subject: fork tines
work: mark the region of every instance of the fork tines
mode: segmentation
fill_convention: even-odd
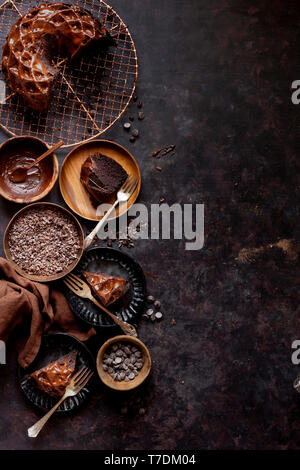
[[[76,276],[71,273],[70,273],[63,279],[64,283],[71,289],[78,291],[82,290],[83,288],[83,282]]]
[[[72,378],[74,387],[82,389],[88,382],[93,375],[94,373],[87,367],[82,367]]]
[[[121,188],[122,191],[128,193],[132,194],[135,190],[138,183],[138,179],[133,177],[132,173],[127,179]]]

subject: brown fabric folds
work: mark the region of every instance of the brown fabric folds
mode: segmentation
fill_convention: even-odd
[[[52,289],[49,285],[35,282],[26,279],[16,273],[11,265],[7,260],[0,258],[0,340],[7,341],[11,333],[16,327],[26,321],[30,323],[30,332],[23,349],[19,354],[18,359],[19,364],[24,368],[30,365],[35,358],[40,348],[42,334],[47,332],[62,331],[73,335],[83,341],[88,339],[95,334],[95,329],[86,327],[75,317],[70,308],[65,297],[60,291]]]

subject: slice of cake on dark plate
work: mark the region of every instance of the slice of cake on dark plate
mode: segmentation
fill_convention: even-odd
[[[93,154],[86,159],[81,168],[80,180],[83,185],[90,196],[91,201],[95,205],[102,203],[117,193],[117,192],[126,180],[128,176],[122,166],[113,159],[106,156],[100,153]]]
[[[105,307],[115,302],[121,298],[127,293],[130,288],[130,282],[127,280],[122,278],[99,273],[84,272],[83,274],[85,278],[90,286],[96,298],[98,298]]]
[[[69,384],[72,376],[75,370],[77,353],[78,352],[74,351],[73,352],[61,357],[57,360],[42,368],[32,373],[29,377],[34,380],[38,388],[44,392],[54,397],[58,397],[63,396],[66,388]]]

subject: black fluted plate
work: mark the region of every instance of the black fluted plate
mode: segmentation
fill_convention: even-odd
[[[121,277],[130,281],[131,287],[124,297],[117,302],[109,306],[110,311],[126,322],[133,323],[135,319],[141,312],[145,301],[146,283],[144,274],[142,269],[132,258],[120,251],[110,248],[92,248],[85,253],[73,273],[84,280],[83,272],[100,272],[109,275]],[[96,327],[111,327],[116,325],[106,313],[102,312],[95,304],[89,300],[80,298],[67,288],[65,288],[65,294],[71,308],[75,315],[85,322]]]
[[[29,367],[25,369],[18,367],[18,373],[20,386],[27,399],[34,405],[44,410],[49,410],[57,403],[58,398],[52,397],[38,388],[33,380],[29,379],[29,374],[47,365],[65,355],[73,351],[77,352],[75,373],[83,367],[86,366],[94,371],[94,361],[90,352],[82,342],[70,335],[63,333],[44,335],[42,339],[42,343],[38,354],[35,360]],[[91,380],[76,396],[67,398],[59,407],[56,411],[61,413],[75,410],[79,407],[89,398],[91,391]]]

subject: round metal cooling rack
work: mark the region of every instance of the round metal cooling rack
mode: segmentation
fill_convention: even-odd
[[[60,73],[53,97],[47,113],[40,113],[32,110],[24,105],[21,98],[7,89],[6,98],[0,106],[0,126],[12,136],[27,135],[41,138],[50,146],[62,138],[65,143],[64,147],[70,147],[92,139],[101,135],[117,121],[126,109],[133,95],[138,75],[138,62],[135,46],[129,30],[117,13],[111,7],[101,0],[76,0],[71,2],[88,10],[94,16],[102,20],[106,28],[110,30],[116,42],[116,46],[110,47],[106,53],[87,53],[78,61],[72,63],[60,57],[56,58]],[[13,24],[30,9],[40,2],[29,0],[6,0],[0,6],[0,51],[2,49],[8,34]],[[59,0],[47,0],[49,4]],[[0,77],[4,81],[3,72]]]

